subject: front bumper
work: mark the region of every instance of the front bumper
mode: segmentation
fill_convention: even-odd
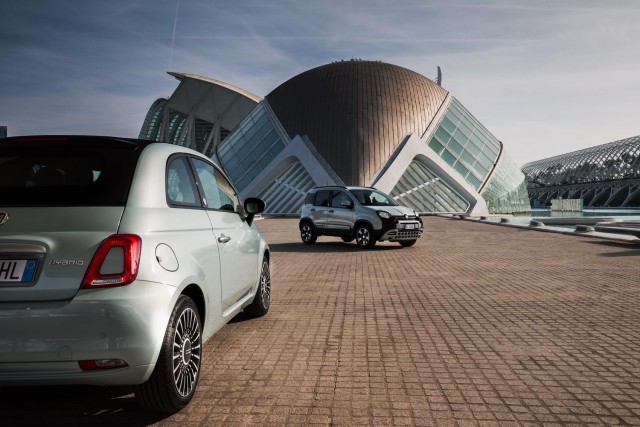
[[[392,241],[392,242],[418,239],[423,234],[423,226],[421,221],[419,218],[415,219],[405,219],[391,218],[382,221],[383,228],[378,238],[379,241]]]
[[[104,385],[130,385],[143,383],[152,372],[159,353],[171,312],[177,298],[176,288],[164,284],[140,281],[136,281],[129,285],[118,288],[80,291],[73,299],[63,306],[52,306],[39,303],[0,305],[0,385],[73,384]],[[126,361],[127,367],[92,371],[81,371],[78,360],[120,359]]]

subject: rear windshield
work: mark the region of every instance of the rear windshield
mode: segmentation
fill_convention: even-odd
[[[44,141],[30,140],[16,140],[6,143],[0,142],[0,206],[125,206],[137,159],[141,150],[139,146],[118,141],[102,140]]]

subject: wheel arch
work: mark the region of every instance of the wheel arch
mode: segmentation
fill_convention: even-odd
[[[312,220],[308,218],[304,218],[299,221],[299,229],[301,230],[303,225],[307,223],[311,225],[311,227],[315,230],[316,228]]]
[[[353,233],[355,233],[357,229],[360,225],[367,225],[372,233],[372,234],[375,233],[375,229],[372,223],[369,221],[365,219],[358,219],[355,223],[353,229]]]
[[[204,326],[206,317],[206,304],[204,295],[201,289],[198,285],[192,283],[185,288],[180,294],[190,297],[194,302],[198,310],[200,317],[201,324]]]

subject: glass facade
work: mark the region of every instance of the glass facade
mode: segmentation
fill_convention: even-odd
[[[188,116],[178,111],[173,110],[169,108],[169,121],[168,125],[167,134],[165,137],[165,140],[178,145],[184,145],[181,137],[182,133],[187,121]]]
[[[226,172],[239,191],[247,187],[256,176],[267,167],[272,160],[284,149],[286,143],[274,127],[263,105],[259,104],[220,145],[217,151],[217,155]]]
[[[490,213],[505,213],[526,212],[531,210],[527,189],[524,179],[524,175],[520,170],[517,165],[507,154],[503,152],[492,174],[481,192],[482,196],[485,200]]]
[[[454,97],[428,145],[468,182],[476,190],[480,189],[489,174],[500,154],[502,144],[464,108]]]
[[[162,126],[163,114],[167,99],[161,98],[154,102],[146,115],[144,123],[139,134],[139,139],[143,139],[155,141],[159,141]]]
[[[213,149],[212,151],[211,143],[207,144],[207,142],[211,133],[214,129],[214,124],[196,117],[194,119],[194,131],[195,149],[200,152],[208,156],[211,156]]]
[[[502,151],[502,144],[456,99],[452,98],[451,103],[430,140],[427,144],[474,189],[480,193],[485,200],[490,213],[503,213],[522,212],[530,210],[529,202],[523,175],[516,164]],[[464,212],[462,203],[450,204],[451,208],[458,208],[457,212]]]

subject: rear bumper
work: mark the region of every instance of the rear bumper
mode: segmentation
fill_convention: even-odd
[[[151,374],[156,364],[144,365],[110,370],[94,371],[80,371],[77,362],[52,362],[50,363],[38,363],[28,367],[21,364],[0,364],[0,386],[25,386],[48,385],[90,385],[113,386],[134,385],[143,383]]]
[[[178,296],[174,287],[158,283],[136,281],[130,285],[121,288],[81,291],[67,305],[54,307],[38,304],[21,307],[0,307],[0,385],[71,384],[106,385],[129,385],[143,383],[152,372],[160,350],[172,308]],[[119,359],[126,361],[127,367],[92,371],[81,371],[78,360]]]

